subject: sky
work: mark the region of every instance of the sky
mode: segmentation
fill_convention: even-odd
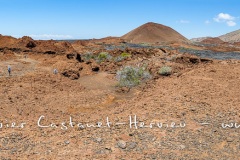
[[[0,34],[13,36],[18,38],[24,36],[29,36],[35,39],[82,39],[101,38],[109,36],[121,36],[147,22],[153,22],[169,26],[184,36],[189,39],[193,38],[209,36],[214,37],[218,36],[240,29],[240,0],[0,0]]]

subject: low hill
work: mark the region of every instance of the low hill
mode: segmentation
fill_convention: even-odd
[[[17,39],[13,37],[9,36],[4,36],[0,34],[0,48],[9,47],[10,47],[14,44],[17,43]]]
[[[224,41],[217,37],[212,37],[214,38],[207,38],[201,41],[201,43],[212,44],[220,44],[224,43]]]
[[[152,43],[171,42],[184,42],[189,40],[183,36],[176,31],[169,27],[164,25],[151,22],[149,22],[137,28],[122,36],[121,38],[132,43]]]
[[[189,40],[192,42],[200,42],[206,39],[211,38],[213,37],[200,37],[198,38],[193,38]]]
[[[240,42],[240,29],[235,31],[234,31],[218,37],[220,38],[220,39],[226,42],[231,42],[232,43],[236,42]]]
[[[10,36],[6,36],[0,35],[0,49],[6,48],[10,50],[27,51],[32,51],[30,52],[53,54],[57,53],[58,54],[71,53],[75,53],[75,51],[71,44],[68,42],[60,42],[52,40],[33,40],[31,37],[25,36],[21,38],[17,38],[19,39]]]

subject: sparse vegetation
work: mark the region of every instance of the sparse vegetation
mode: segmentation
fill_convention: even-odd
[[[112,57],[109,53],[105,52],[101,52],[101,54],[100,52],[96,58],[96,61],[100,63],[107,60],[111,60],[112,58]]]
[[[121,56],[127,58],[127,57],[131,57],[131,54],[124,52],[119,56]]]
[[[171,75],[172,72],[172,68],[168,66],[164,66],[160,68],[158,72],[160,75],[167,76]]]
[[[116,62],[120,62],[124,60],[126,58],[120,57],[122,56],[118,56],[116,57],[115,57],[114,61]]]
[[[83,53],[82,57],[84,61],[89,61],[90,59],[94,59],[95,56],[94,56],[92,52],[88,52],[84,54]]]
[[[115,62],[119,62],[124,60],[127,59],[127,58],[133,56],[131,54],[124,52],[123,53],[115,58]]]
[[[117,72],[117,78],[119,82],[119,86],[122,87],[133,87],[139,85],[141,82],[151,78],[151,74],[149,72],[146,68],[147,67],[139,67],[125,66],[123,69]]]

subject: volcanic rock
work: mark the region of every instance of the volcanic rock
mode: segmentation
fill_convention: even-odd
[[[66,70],[61,74],[64,75],[66,77],[67,77],[73,80],[79,79],[80,75],[78,71],[72,70]]]

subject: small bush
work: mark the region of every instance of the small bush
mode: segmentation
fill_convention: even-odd
[[[151,78],[151,75],[148,70],[147,71],[145,67],[136,67],[126,66],[121,70],[117,72],[117,79],[119,82],[119,86],[122,87],[133,87],[139,85],[141,82]]]
[[[168,66],[164,66],[160,68],[158,73],[161,75],[162,75],[166,76],[171,75],[172,69],[172,68]]]
[[[114,61],[116,62],[120,62],[124,60],[125,58],[121,56],[116,56],[118,57],[115,57]]]
[[[118,55],[115,59],[115,62],[119,62],[125,60],[127,58],[133,56],[131,54],[124,52],[119,56]]]
[[[126,58],[131,57],[131,54],[124,52],[119,56]]]
[[[94,53],[88,52],[84,54],[83,53],[82,57],[84,61],[88,61],[95,58],[96,57],[92,54]]]
[[[99,54],[96,58],[97,63],[98,62],[102,62],[107,60],[111,60],[112,58],[112,56],[106,52],[103,52],[99,53]]]

